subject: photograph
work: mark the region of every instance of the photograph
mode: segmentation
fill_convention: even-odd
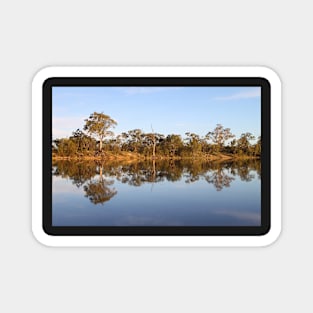
[[[168,227],[185,226],[229,227],[261,226],[261,86],[52,86],[52,226],[75,226],[79,227],[98,226],[150,227],[159,226]]]

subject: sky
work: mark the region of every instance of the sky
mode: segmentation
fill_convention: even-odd
[[[53,139],[68,137],[77,129],[83,129],[84,121],[92,112],[102,112],[116,121],[117,125],[113,130],[116,135],[134,129],[140,129],[144,132],[151,132],[152,127],[155,132],[166,135],[171,134],[179,134],[184,138],[187,131],[203,136],[214,129],[217,124],[221,124],[226,128],[230,128],[232,132],[238,139],[242,133],[249,132],[257,137],[261,135],[261,87],[255,87],[52,87],[52,131]]]

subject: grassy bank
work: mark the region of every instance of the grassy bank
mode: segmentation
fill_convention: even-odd
[[[102,154],[90,155],[61,156],[55,155],[51,156],[53,160],[88,160],[93,161],[91,160],[108,161],[135,161],[154,160],[152,159],[159,160],[178,160],[185,159],[207,161],[223,161],[257,159],[259,159],[259,157],[244,155],[225,154],[221,153],[217,154],[201,154],[189,156],[163,156],[161,155],[154,158],[151,156],[146,156],[138,153],[130,152],[121,152],[117,153],[107,152],[103,152]]]

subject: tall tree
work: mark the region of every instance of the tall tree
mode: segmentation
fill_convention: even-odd
[[[199,135],[198,135],[194,133],[186,132],[187,137],[186,141],[191,153],[193,156],[201,152],[202,148],[202,142]]]
[[[117,122],[114,120],[109,116],[104,114],[105,113],[99,113],[95,112],[90,115],[88,119],[85,119],[85,121],[84,130],[88,132],[89,134],[94,136],[98,141],[99,139],[99,150],[101,153],[102,149],[102,144],[105,137],[114,135],[112,134],[114,133],[108,129],[117,125]]]
[[[142,147],[143,135],[142,131],[139,129],[135,129],[128,131],[127,136],[128,134],[128,138],[129,148],[130,146],[132,150],[137,153],[140,148]]]
[[[142,142],[146,147],[150,147],[152,148],[151,150],[153,151],[149,151],[149,155],[150,153],[152,154],[152,158],[156,158],[156,148],[159,143],[164,140],[164,135],[152,132],[153,133],[144,133],[142,139],[143,137],[143,142]]]
[[[255,139],[255,137],[250,133],[249,132],[241,134],[241,136],[237,141],[237,145],[239,153],[250,154],[251,154],[252,147],[250,141]]]
[[[81,152],[80,153],[91,150],[94,150],[96,146],[96,140],[93,138],[87,135],[82,131],[79,129],[76,130],[76,131],[72,133],[72,135],[69,139],[74,142],[77,146],[77,152]]]
[[[172,134],[166,137],[163,144],[166,150],[171,157],[172,157],[178,154],[179,150],[182,149],[183,145],[183,143],[182,139],[180,135]]]
[[[212,141],[216,146],[216,151],[219,153],[227,140],[234,138],[235,136],[231,133],[230,128],[224,128],[221,124],[217,124],[215,129],[211,132],[208,132],[206,136],[206,139]]]

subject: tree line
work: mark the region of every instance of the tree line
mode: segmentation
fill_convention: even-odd
[[[86,120],[82,130],[80,129],[75,130],[69,138],[60,138],[52,141],[52,152],[53,156],[64,157],[82,157],[86,156],[91,157],[111,155],[120,155],[126,152],[135,155],[147,158],[161,158],[165,157],[172,158],[202,157],[225,154],[239,157],[242,156],[259,158],[261,154],[261,137],[256,138],[251,132],[242,133],[240,137],[236,138],[229,128],[224,128],[222,124],[217,124],[215,128],[204,136],[189,132],[185,132],[185,138],[177,134],[164,135],[153,131],[146,133],[139,129],[133,129],[115,136],[112,130],[118,123],[110,117],[102,113],[93,112]]]

